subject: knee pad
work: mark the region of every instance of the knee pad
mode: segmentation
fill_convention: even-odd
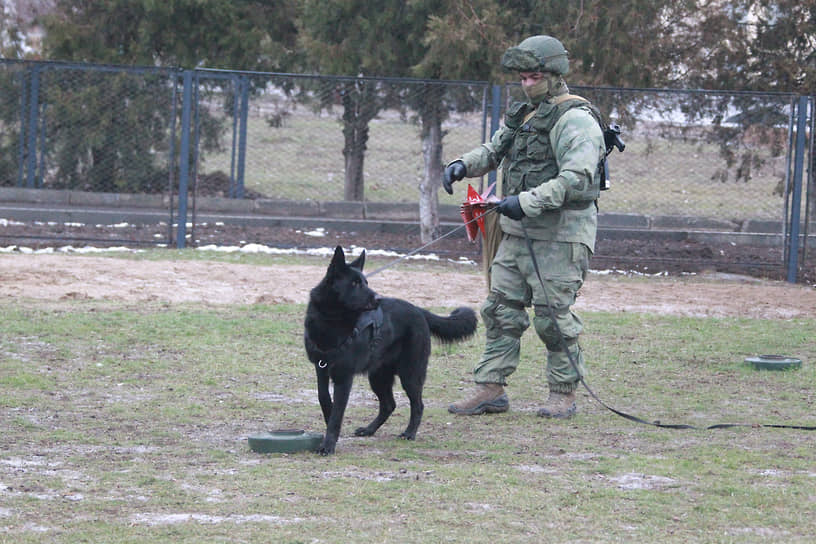
[[[529,318],[523,302],[507,300],[502,294],[493,292],[487,298],[481,309],[481,315],[486,328],[487,337],[494,337],[505,335],[520,338],[529,325]]]
[[[562,351],[563,347],[561,335],[563,335],[563,341],[568,345],[574,344],[577,340],[578,330],[573,322],[576,317],[566,308],[556,308],[540,305],[536,305],[534,309],[535,316],[533,321],[536,332],[541,340],[545,343],[549,351]]]

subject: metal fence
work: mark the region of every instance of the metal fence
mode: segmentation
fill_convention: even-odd
[[[169,228],[145,234],[147,243],[184,243],[199,199],[210,198],[290,202],[329,202],[357,200],[373,203],[417,203],[429,159],[435,151],[447,162],[483,141],[499,126],[505,105],[520,93],[517,85],[497,86],[484,83],[149,68],[0,60],[0,188],[51,190],[77,202],[80,195],[101,195],[130,207],[158,201],[160,221]],[[572,88],[598,105],[610,120],[621,125],[627,150],[610,156],[612,189],[601,194],[600,209],[613,229],[615,218],[640,217],[651,228],[700,228],[728,232],[747,232],[756,226],[784,238],[778,265],[797,268],[803,236],[807,235],[811,182],[813,115],[812,98],[782,93],[715,92],[643,89]],[[442,131],[442,149],[430,149],[427,131],[437,118]],[[459,185],[455,197],[439,196],[443,204],[459,204],[465,189]],[[348,179],[358,172],[363,182],[355,194]]]
[[[117,201],[123,195],[132,195],[129,202],[138,203],[137,195],[173,195],[177,177],[174,173],[176,120],[179,103],[176,99],[178,70],[60,63],[1,61],[0,69],[0,186],[42,190],[46,193],[108,195],[108,199],[96,199],[100,203]],[[158,219],[169,226],[173,224],[172,199],[160,199]],[[148,241],[168,243],[172,234],[168,228],[158,237],[151,237]],[[74,237],[61,226],[54,229],[54,238]]]

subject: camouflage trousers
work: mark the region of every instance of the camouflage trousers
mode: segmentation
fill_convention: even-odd
[[[490,293],[480,311],[486,328],[486,343],[484,353],[474,369],[475,383],[493,383],[506,384],[506,378],[515,371],[519,363],[521,337],[530,326],[528,307],[533,306],[533,323],[537,334],[547,348],[546,372],[548,384],[551,391],[568,393],[576,389],[581,376],[585,376],[584,357],[577,340],[583,329],[582,320],[570,310],[582,285],[588,268],[590,251],[584,244],[576,243],[532,240],[533,249],[536,256],[543,283],[538,280],[525,239],[505,233],[490,267]],[[571,363],[565,349],[569,350],[578,364],[579,375]]]

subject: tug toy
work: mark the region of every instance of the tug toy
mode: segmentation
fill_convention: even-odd
[[[484,214],[494,207],[501,200],[492,193],[495,183],[487,188],[484,193],[480,194],[470,185],[468,185],[467,197],[465,202],[461,205],[460,210],[461,215],[465,224],[467,237],[470,242],[475,242],[479,231],[481,231],[483,237],[486,236],[484,224]]]

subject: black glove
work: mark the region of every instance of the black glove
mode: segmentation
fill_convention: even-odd
[[[514,195],[503,198],[497,205],[497,212],[513,220],[519,220],[526,216],[521,206],[517,195]]]
[[[452,183],[463,179],[466,175],[466,168],[464,164],[461,160],[456,160],[447,166],[444,171],[443,184],[444,189],[449,195],[453,195]]]

